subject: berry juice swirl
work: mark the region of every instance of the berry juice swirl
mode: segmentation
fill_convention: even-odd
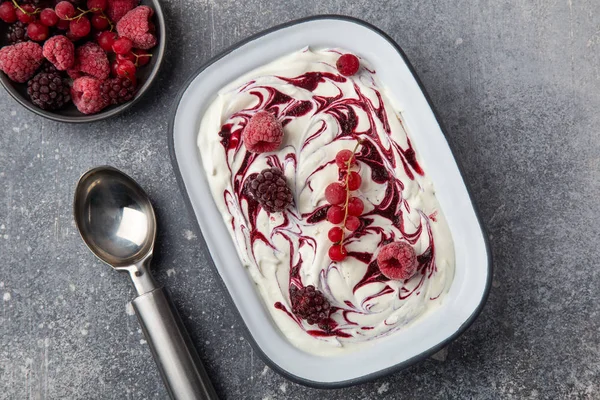
[[[358,74],[346,78],[336,70],[336,61],[342,52],[336,49],[314,50],[306,48],[253,71],[222,89],[203,117],[198,138],[198,144],[213,196],[236,246],[243,265],[255,283],[274,321],[289,341],[302,350],[319,355],[328,355],[350,351],[396,332],[416,321],[441,304],[454,276],[454,250],[451,235],[423,165],[408,135],[401,114],[378,84],[375,72],[364,59]],[[356,170],[363,179],[360,188],[352,194],[364,202],[360,229],[346,233],[344,244],[349,255],[341,262],[333,262],[327,254],[331,244],[326,233],[334,226],[325,219],[329,205],[325,199],[325,187],[341,177],[334,158],[341,149],[355,150]],[[249,197],[245,186],[247,179],[268,168],[281,169],[293,194],[293,202],[284,212],[268,213]],[[278,150],[261,154],[249,152],[244,145],[242,133],[252,115],[264,110],[273,113],[284,127],[283,141]],[[391,280],[382,275],[377,265],[377,254],[381,247],[394,241],[403,241],[415,248],[418,264],[417,274],[404,281]],[[290,286],[301,288],[310,285],[318,289],[331,304],[331,319],[328,329],[306,323],[291,311]]]

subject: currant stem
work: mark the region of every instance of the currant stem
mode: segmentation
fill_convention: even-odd
[[[342,224],[342,237],[340,241],[340,248],[343,249],[343,244],[345,239],[345,235],[346,227],[345,227],[348,216],[348,207],[350,196],[350,191],[348,186],[349,182],[350,170],[352,163],[355,157],[356,152],[358,148],[362,143],[362,139],[357,139],[357,143],[355,147],[352,152],[352,156],[348,160],[346,163],[346,172],[345,181],[346,197],[344,207],[344,218]]]
[[[18,4],[16,0],[12,0],[13,5],[24,14],[29,15],[34,15],[40,13],[41,13],[42,10],[39,8],[34,8],[36,9],[32,12],[31,13],[26,11]]]

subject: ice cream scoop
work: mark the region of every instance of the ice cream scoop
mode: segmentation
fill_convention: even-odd
[[[148,197],[141,187],[131,178],[115,168],[105,166],[91,169],[81,177],[76,187],[74,199],[74,214],[77,227],[85,243],[97,257],[118,271],[128,272],[138,296],[133,300],[132,304],[167,389],[172,399],[178,400],[187,399],[218,399],[216,393],[179,316],[167,296],[166,290],[155,282],[150,272],[149,266],[153,253],[157,227],[154,211]]]

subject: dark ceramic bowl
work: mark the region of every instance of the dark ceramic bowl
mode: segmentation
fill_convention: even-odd
[[[163,12],[159,0],[142,0],[140,5],[146,5],[152,7],[154,11],[153,21],[156,27],[156,33],[158,44],[148,52],[154,55],[148,64],[140,68],[137,74],[138,85],[138,89],[133,99],[126,103],[116,106],[110,106],[98,113],[89,115],[84,114],[78,111],[74,104],[70,103],[62,109],[54,111],[45,111],[31,103],[27,94],[27,84],[13,82],[2,72],[0,72],[0,83],[13,98],[23,106],[32,112],[49,119],[60,122],[75,123],[82,123],[100,121],[114,116],[123,112],[139,101],[148,90],[157,76],[165,53],[166,33],[165,22]],[[8,25],[0,20],[0,47],[7,44],[5,35]]]

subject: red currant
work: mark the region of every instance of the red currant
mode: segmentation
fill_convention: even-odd
[[[112,52],[112,47],[115,41],[117,40],[118,36],[116,33],[112,32],[105,31],[100,33],[97,38],[97,42],[102,49],[107,52]]]
[[[354,153],[350,150],[345,149],[340,151],[339,151],[336,156],[336,163],[338,167],[342,170],[347,170],[348,166],[347,164],[350,159],[352,159],[351,166],[355,164],[355,162],[354,157],[353,159]]]
[[[6,1],[0,4],[0,20],[1,20],[7,23],[13,23],[17,21],[17,16],[15,8],[11,1]]]
[[[114,41],[112,48],[115,53],[123,55],[128,53],[131,52],[133,46],[133,42],[129,39],[124,37],[121,37]]]
[[[116,55],[116,58],[117,62],[125,61],[125,60],[133,62],[135,64],[136,59],[135,55],[131,52],[124,54],[123,55],[119,54]]]
[[[91,29],[91,25],[89,19],[84,16],[71,21],[70,22],[69,30],[74,37],[81,38],[85,37],[90,33]]]
[[[364,204],[362,200],[356,197],[353,197],[349,199],[348,206],[347,205],[348,214],[352,216],[361,216],[364,210]]]
[[[351,171],[348,178],[348,189],[352,191],[357,190],[360,188],[362,181],[361,177],[357,172],[353,171]]]
[[[68,30],[70,25],[70,21],[68,20],[59,19],[58,23],[56,24],[56,28],[60,30]]]
[[[87,2],[87,6],[88,10],[91,10],[98,13],[103,11],[106,10],[108,4],[107,0],[88,0]]]
[[[68,1],[60,1],[55,7],[55,11],[58,17],[63,20],[66,20],[75,16],[75,12],[76,12],[74,7],[73,4]]]
[[[23,23],[29,23],[33,22],[36,18],[36,17],[33,13],[35,12],[35,8],[30,4],[26,4],[21,6],[21,9],[16,9],[16,15],[19,21]],[[22,8],[25,12],[21,11]]]
[[[341,241],[343,237],[343,229],[340,227],[334,227],[329,230],[328,235],[329,240],[335,243],[337,243]]]
[[[354,231],[360,227],[360,220],[355,216],[348,216],[345,225],[346,229],[351,230],[349,231]]]
[[[333,245],[329,250],[329,256],[331,260],[336,261],[342,261],[346,258],[347,252],[346,248],[342,245]]]
[[[56,25],[59,21],[59,19],[54,10],[50,8],[45,8],[40,14],[40,22],[44,25],[50,27],[52,27]]]
[[[39,42],[44,41],[48,38],[49,34],[49,28],[38,21],[30,23],[27,27],[27,35],[31,40]]]
[[[124,77],[126,77],[133,81],[135,78],[136,69],[135,65],[132,61],[126,60],[122,60],[124,61],[119,61],[117,62],[116,71],[117,76]]]
[[[151,59],[152,55],[153,54],[147,54],[145,50],[135,49],[134,48],[133,52],[136,56],[137,60],[136,64],[139,66],[143,66],[149,63]]]
[[[338,182],[335,182],[328,185],[325,190],[325,197],[327,201],[331,204],[336,205],[344,203],[346,199],[346,191],[345,186]]]
[[[360,64],[359,59],[355,55],[351,54],[343,54],[338,60],[336,64],[337,69],[342,75],[349,76],[354,75],[358,71]]]
[[[103,31],[109,28],[110,24],[108,19],[104,16],[99,14],[93,14],[91,18],[91,26],[98,31]]]
[[[341,207],[337,206],[331,206],[328,211],[327,214],[327,219],[330,223],[334,224],[338,224],[342,222],[344,219],[344,211]]]

